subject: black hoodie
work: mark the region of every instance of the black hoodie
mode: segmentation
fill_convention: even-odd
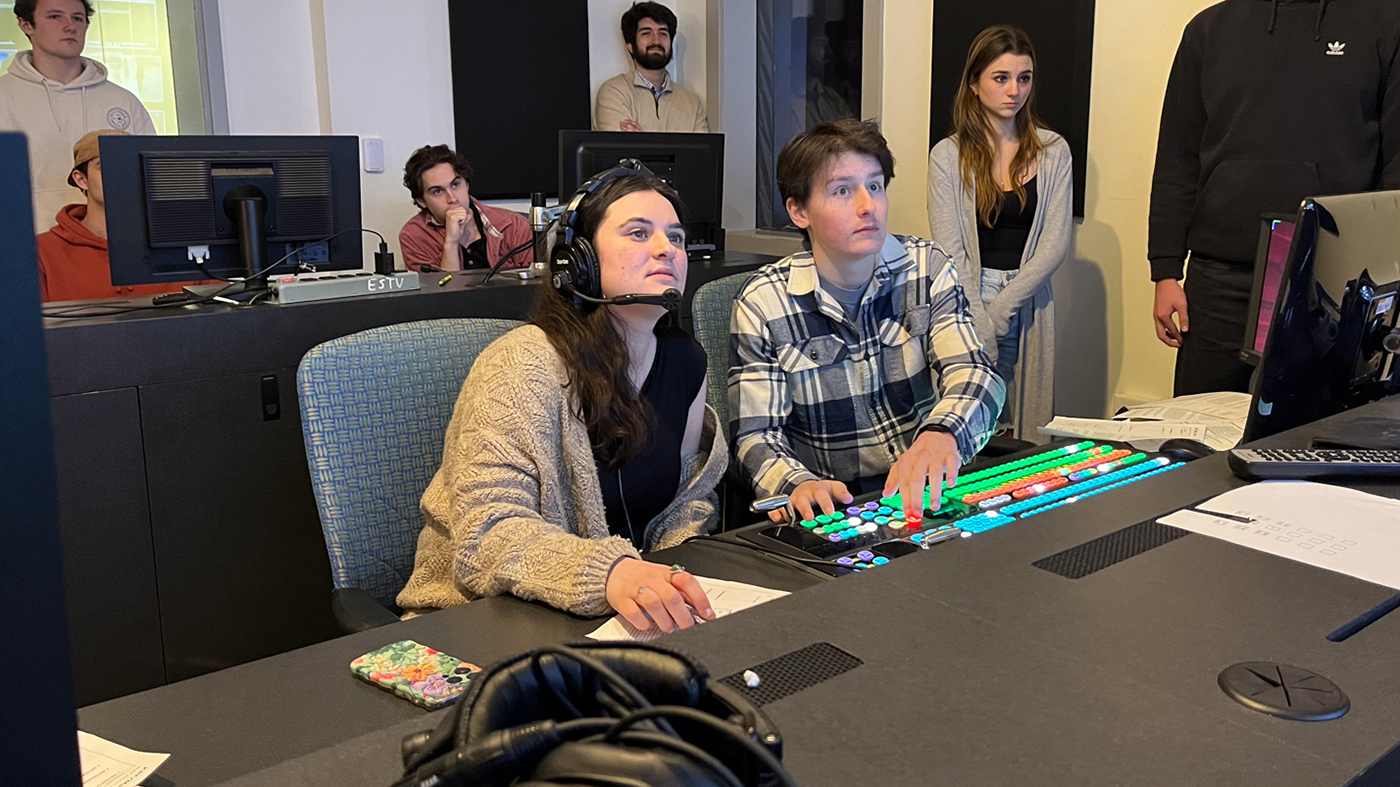
[[[1202,258],[1252,265],[1257,248],[1260,214],[1294,211],[1304,197],[1400,187],[1400,0],[1227,0],[1202,11],[1187,25],[1174,60],[1164,100],[1150,203],[1148,253],[1154,281],[1181,277],[1187,251]]]

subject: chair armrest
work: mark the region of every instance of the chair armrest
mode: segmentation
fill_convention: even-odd
[[[350,587],[332,590],[331,606],[334,618],[343,633],[354,633],[367,630],[399,621],[399,617],[378,602],[363,589]]]

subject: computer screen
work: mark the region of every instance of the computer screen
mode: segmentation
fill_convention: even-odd
[[[1257,365],[1266,343],[1295,230],[1294,216],[1270,215],[1261,219],[1260,239],[1256,260],[1248,321],[1242,349],[1242,359],[1253,365]]]
[[[99,140],[107,215],[112,283],[127,285],[245,277],[262,272],[261,278],[306,270],[351,270],[363,267],[357,137],[342,136],[255,137],[251,136],[101,136]],[[205,257],[201,266],[193,256]]]
[[[617,165],[620,160],[630,158],[639,160],[679,193],[686,207],[687,248],[723,248],[722,220],[724,144],[724,134],[672,133],[650,133],[562,130],[559,134],[559,193],[561,202],[567,201],[588,178],[597,173]]]
[[[1253,381],[1253,398],[1244,440],[1256,440],[1400,391],[1400,358],[1385,346],[1397,347],[1397,314],[1400,303],[1400,190],[1305,199],[1296,218],[1295,231],[1263,355]]]

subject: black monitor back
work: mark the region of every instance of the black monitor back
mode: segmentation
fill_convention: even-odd
[[[351,270],[363,267],[357,138],[348,136],[255,137],[251,136],[107,136],[100,139],[112,281],[118,285],[166,283],[245,275],[238,239],[238,227],[223,205],[230,192],[241,187],[256,186],[267,198],[267,236],[263,258],[271,263],[291,253],[291,258],[268,274],[295,273],[303,263],[319,270]],[[201,267],[189,258],[189,247],[208,246],[208,262]]]
[[[0,780],[6,784],[79,785],[80,781],[63,582],[44,337],[41,316],[26,138],[17,132],[0,134],[0,260],[5,280],[0,297],[0,407],[6,416],[0,422],[0,596],[6,605],[5,624],[0,627],[0,646],[14,658],[41,667],[42,674],[8,682],[0,722],[0,737],[8,750]]]
[[[1400,191],[1390,191],[1305,199],[1297,217],[1294,235],[1271,330],[1252,386],[1254,393],[1244,438],[1246,442],[1259,439],[1400,391],[1400,358],[1384,349],[1381,341],[1398,327],[1396,315],[1400,310]]]
[[[679,192],[686,207],[686,221],[689,243],[713,243],[722,248],[722,232],[724,134],[674,133],[647,133],[600,131],[560,130],[559,135],[559,199],[565,203],[591,175],[616,166],[621,159],[637,159]]]

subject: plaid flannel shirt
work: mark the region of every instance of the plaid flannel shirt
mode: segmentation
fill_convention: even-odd
[[[992,435],[1006,392],[974,329],[965,295],[949,257],[932,241],[890,235],[882,248],[853,326],[834,297],[822,289],[811,252],[802,252],[762,268],[739,291],[732,311],[728,384],[731,436],[737,458],[760,496],[790,493],[800,482],[831,478],[846,483],[854,495],[881,489],[889,469],[925,428],[942,427],[955,437],[962,460],[967,463]]]

